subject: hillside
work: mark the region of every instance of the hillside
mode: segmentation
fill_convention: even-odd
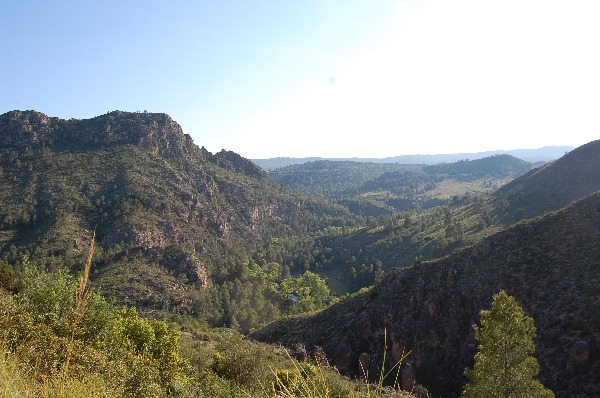
[[[600,139],[581,146],[577,148],[555,161],[533,170],[499,189],[494,195],[494,200],[498,208],[502,208],[505,212],[516,217],[512,221],[527,218],[562,208],[577,199],[590,194],[600,188],[600,174],[596,171],[600,170]]]
[[[276,169],[268,172],[269,177],[276,182],[303,193],[336,199],[347,196],[347,192],[357,190],[366,183],[375,179],[388,172],[421,171],[424,165],[344,161],[338,161],[320,160]]]
[[[596,171],[600,157],[600,147],[596,141],[579,148],[559,159],[514,179],[504,187],[490,194],[457,196],[439,206],[424,210],[399,212],[374,218],[368,218],[365,225],[345,230],[322,234],[315,239],[314,245],[319,253],[332,253],[329,257],[319,259],[317,266],[321,266],[333,286],[341,286],[350,292],[371,284],[380,277],[383,272],[392,268],[410,266],[416,259],[429,260],[446,255],[460,248],[475,244],[481,239],[525,218],[539,216],[549,211],[558,210],[571,202],[599,189],[600,185]],[[430,167],[464,167],[459,163]],[[503,158],[498,156],[485,159],[492,160]],[[477,161],[464,162],[467,166]],[[555,181],[559,181],[560,189]]]
[[[503,289],[516,298],[527,314],[533,317],[538,331],[536,355],[541,365],[540,380],[560,397],[596,397],[600,394],[600,301],[597,291],[600,278],[600,192],[597,192],[560,211],[528,222],[523,222],[487,238],[478,244],[433,262],[418,262],[409,268],[392,271],[371,289],[352,296],[315,315],[285,319],[270,325],[254,335],[257,339],[289,345],[302,343],[310,350],[317,346],[322,347],[330,360],[341,372],[358,375],[359,358],[368,359],[373,372],[379,367],[383,353],[387,350],[389,362],[398,358],[403,349],[412,351],[403,372],[403,383],[421,383],[436,396],[457,397],[465,380],[461,372],[472,363],[476,348],[471,325],[477,322],[479,311],[490,306],[492,295]],[[383,348],[384,332],[387,332],[388,349]]]
[[[533,149],[501,150],[470,153],[440,154],[403,155],[383,158],[360,158],[356,157],[348,158],[333,158],[311,157],[302,158],[280,157],[265,159],[252,159],[253,162],[265,170],[272,170],[285,167],[291,165],[296,165],[316,161],[337,161],[342,162],[349,161],[365,163],[382,163],[421,164],[432,165],[442,163],[450,163],[462,160],[473,160],[498,155],[507,154],[532,163],[543,162],[548,162],[557,159],[574,148],[567,146],[548,146],[543,148]]]
[[[455,196],[474,195],[488,193],[532,169],[532,164],[509,155],[497,155],[479,159],[429,165],[343,161],[316,161],[297,165],[293,165],[269,171],[269,176],[275,181],[302,193],[324,197],[338,201],[355,213],[364,216],[377,216],[394,213],[400,211],[426,209],[446,203]]]
[[[341,226],[355,221],[346,209],[321,199],[312,199],[286,189],[272,182],[260,168],[235,153],[224,151],[213,154],[195,145],[169,116],[162,114],[113,112],[87,120],[63,120],[32,111],[13,111],[0,116],[0,256],[15,264],[30,262],[52,271],[64,266],[72,268],[82,263],[82,249],[96,228],[98,248],[94,268],[94,282],[104,292],[122,303],[137,307],[144,313],[163,316],[175,312],[194,315],[222,325],[231,323],[235,314],[241,316],[251,300],[265,311],[235,321],[249,327],[277,315],[277,302],[268,298],[270,288],[247,275],[249,255],[275,236],[305,233],[333,225]],[[235,295],[236,300],[249,303],[232,307],[222,294]]]

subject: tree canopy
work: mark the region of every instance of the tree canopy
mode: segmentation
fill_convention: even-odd
[[[465,374],[470,380],[464,389],[464,398],[484,398],[488,397],[509,398],[526,397],[531,398],[554,397],[553,392],[543,386],[540,381],[534,379],[539,371],[538,360],[530,355],[535,349],[533,340],[536,334],[533,318],[525,315],[522,308],[518,305],[515,299],[502,290],[494,296],[491,310],[481,310],[481,327],[474,326],[476,339],[479,343],[479,351],[475,356],[475,364],[473,368],[465,370]]]

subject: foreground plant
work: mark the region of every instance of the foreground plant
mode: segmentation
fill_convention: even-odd
[[[135,309],[118,308],[108,302],[97,292],[89,290],[89,279],[95,236],[93,238],[81,278],[76,279],[63,269],[51,274],[26,264],[25,271],[22,275],[23,288],[16,294],[0,290],[0,348],[15,365],[28,390],[41,397],[85,397],[93,395],[78,393],[88,386],[88,391],[94,391],[93,396],[112,397],[141,397],[178,395],[189,383],[190,367],[188,361],[179,354],[181,332],[164,321],[146,319],[138,315]],[[25,394],[8,392],[1,396],[28,396]]]
[[[464,374],[470,379],[463,392],[465,398],[514,398],[518,397],[539,398],[555,397],[553,392],[543,386],[540,381],[535,379],[539,371],[539,365],[536,358],[531,355],[535,349],[533,341],[536,334],[536,330],[533,319],[525,315],[522,308],[518,305],[515,299],[503,290],[498,294],[494,296],[491,310],[481,310],[481,327],[474,326],[476,339],[479,343],[479,351],[475,356],[475,364],[473,369],[467,369]]]
[[[91,265],[94,251],[95,237],[95,230],[92,236],[86,261],[82,275],[76,292],[76,296],[74,312],[74,317],[72,325],[71,332],[65,363],[63,369],[63,381],[60,388],[62,394],[64,383],[67,377],[70,361],[72,356],[75,339],[75,335],[76,331],[79,326],[87,308],[87,305],[90,291],[88,287],[89,274],[91,269]]]
[[[368,390],[367,391],[368,395],[375,394],[375,396],[381,395],[383,393],[385,380],[395,371],[395,376],[393,384],[394,389],[400,389],[399,380],[401,366],[404,360],[410,355],[411,351],[407,352],[402,351],[402,353],[400,357],[391,368],[387,369],[385,367],[387,352],[387,329],[384,329],[384,347],[382,364],[379,370],[379,377],[375,386],[374,390],[371,390],[370,378],[369,377],[368,366],[366,366],[361,362],[358,362]]]

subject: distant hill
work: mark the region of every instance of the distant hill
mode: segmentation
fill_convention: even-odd
[[[455,196],[471,195],[490,192],[511,180],[525,173],[532,168],[532,164],[510,155],[495,155],[480,159],[428,165],[319,160],[302,164],[292,165],[269,171],[268,174],[274,181],[306,194],[320,196],[336,200],[357,214],[365,216],[376,216],[410,210],[426,209],[446,203]]]
[[[508,154],[532,163],[541,162],[548,162],[556,159],[575,148],[568,146],[547,146],[542,148],[534,149],[501,150],[470,153],[446,154],[420,155],[403,155],[391,157],[379,158],[332,158],[312,157],[300,158],[280,157],[265,159],[252,159],[253,162],[265,170],[270,170],[296,164],[301,164],[314,161],[328,160],[333,161],[349,161],[373,163],[427,164],[449,163],[464,160],[473,160],[501,154]]]
[[[329,258],[321,260],[316,267],[329,277],[331,285],[345,291],[353,291],[369,285],[379,278],[383,272],[392,268],[410,266],[416,259],[430,260],[447,255],[456,250],[476,243],[483,238],[523,219],[540,216],[549,211],[555,211],[588,194],[600,189],[600,182],[596,172],[600,155],[600,145],[595,141],[574,150],[562,158],[527,173],[492,194],[456,196],[430,208],[391,213],[377,217],[369,217],[365,225],[340,232],[325,233],[315,238],[313,245],[318,253],[332,253]],[[411,186],[413,175],[389,173],[381,176],[381,185],[401,190]],[[428,166],[433,168],[448,167],[455,173],[470,165],[479,165],[472,170],[485,166],[477,161],[464,161],[453,164]],[[502,161],[504,155],[490,157],[487,161]],[[369,187],[373,193],[379,191],[379,186]]]
[[[221,151],[215,155],[195,145],[178,124],[165,114],[115,112],[85,120],[63,120],[32,111],[13,111],[0,116],[0,256],[20,265],[28,261],[51,271],[66,265],[75,271],[84,261],[84,252],[92,230],[96,229],[98,249],[96,253],[93,278],[95,286],[121,303],[134,306],[146,313],[163,314],[174,312],[196,315],[221,324],[229,324],[238,309],[228,309],[220,295],[237,279],[239,300],[247,294],[263,295],[262,286],[253,285],[245,274],[250,254],[273,237],[314,231],[329,225],[341,226],[353,222],[353,216],[344,208],[322,199],[312,199],[286,189],[270,180],[262,169],[233,152]],[[262,295],[253,299],[269,307],[263,313],[272,318],[277,313]],[[245,324],[255,324],[260,316],[256,315]]]
[[[306,194],[338,199],[358,190],[365,184],[376,179],[385,173],[398,172],[420,172],[425,165],[410,165],[387,163],[344,161],[317,160],[301,164],[292,165],[268,172],[269,177],[276,182],[298,191]]]
[[[276,322],[254,334],[257,339],[291,346],[301,342],[310,352],[317,346],[322,347],[331,363],[343,373],[360,376],[359,361],[368,364],[369,374],[378,375],[383,355],[387,350],[386,369],[399,358],[403,350],[411,351],[400,378],[406,384],[418,383],[423,385],[436,397],[458,397],[465,380],[462,370],[472,365],[476,346],[471,326],[478,321],[479,310],[490,307],[492,295],[503,289],[516,298],[527,314],[533,317],[537,328],[536,351],[541,367],[541,381],[560,397],[600,397],[600,297],[598,290],[600,279],[600,191],[560,211],[532,221],[522,223],[487,238],[475,245],[433,262],[418,262],[409,268],[392,271],[371,289],[352,296],[315,315],[287,319]],[[387,349],[382,345],[387,334]]]

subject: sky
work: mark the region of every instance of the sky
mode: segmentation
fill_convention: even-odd
[[[0,114],[16,109],[41,111],[51,117],[85,119],[116,110],[168,113],[198,145],[214,153],[224,148],[251,159],[279,157],[385,157],[413,154],[438,154],[534,148],[550,145],[579,146],[600,137],[600,0],[300,0],[158,1],[118,0],[0,0]]]

